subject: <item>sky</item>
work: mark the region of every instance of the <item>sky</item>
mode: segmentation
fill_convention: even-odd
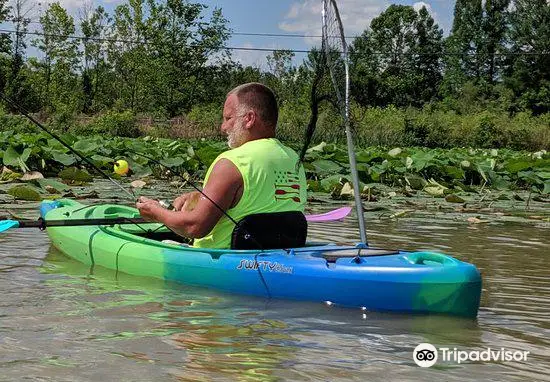
[[[320,45],[320,39],[315,37],[275,37],[238,35],[238,33],[253,33],[294,34],[312,36],[321,35],[321,0],[191,0],[207,5],[211,11],[216,7],[221,8],[224,16],[229,22],[229,26],[234,34],[226,45],[236,47],[274,49],[286,49],[307,50],[314,46]],[[382,12],[391,4],[399,4],[410,5],[418,9],[425,5],[446,35],[449,31],[451,26],[455,0],[425,0],[421,1],[407,0],[337,0],[346,35],[351,36],[360,35],[369,25],[371,20]],[[266,58],[267,52],[233,50],[233,58],[245,65],[252,65],[266,69]],[[62,6],[75,16],[85,3],[91,0],[59,0]],[[101,5],[111,13],[114,8],[122,2],[121,0],[92,0],[94,6]],[[295,59],[299,64],[305,57],[304,53],[296,53]],[[42,0],[39,7],[43,8],[49,0]],[[39,25],[33,24],[30,29],[35,28]]]

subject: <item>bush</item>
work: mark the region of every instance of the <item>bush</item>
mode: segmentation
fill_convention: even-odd
[[[72,129],[75,123],[75,112],[70,106],[66,105],[60,105],[57,109],[54,115],[50,118],[49,125],[52,129],[60,131],[68,131]]]
[[[201,105],[194,106],[191,110],[187,115],[187,118],[196,125],[200,132],[204,132],[205,136],[210,136],[213,134],[217,134],[219,129],[222,122],[222,109],[218,103],[213,104]]]
[[[36,133],[39,129],[27,118],[21,115],[14,115],[5,113],[3,110],[0,110],[0,131],[9,131],[9,130],[21,133]]]
[[[136,123],[135,115],[130,111],[117,112],[113,111],[110,111],[95,118],[87,127],[81,128],[89,133],[87,134],[97,134],[110,136],[129,137],[140,137],[140,130]]]

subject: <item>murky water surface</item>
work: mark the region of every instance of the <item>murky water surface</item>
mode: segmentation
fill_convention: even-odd
[[[102,381],[249,380],[314,380],[401,381],[428,380],[462,381],[475,380],[514,381],[550,380],[550,228],[546,222],[521,223],[493,221],[487,224],[469,224],[448,214],[422,212],[397,220],[379,220],[377,212],[367,214],[368,232],[371,245],[393,248],[438,250],[476,264],[482,273],[484,283],[481,308],[476,321],[440,316],[410,316],[376,313],[327,306],[323,304],[269,300],[225,294],[220,292],[130,276],[99,268],[93,269],[67,258],[51,247],[46,234],[34,229],[12,229],[0,237],[0,380]],[[430,369],[419,368],[412,360],[412,350],[421,342],[467,351],[493,349],[530,351],[527,360],[508,362],[439,362]],[[310,225],[310,239],[338,242],[357,241],[354,218],[345,221]],[[30,218],[37,213],[29,205],[17,212]]]

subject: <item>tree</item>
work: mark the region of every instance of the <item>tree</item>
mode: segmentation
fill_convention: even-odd
[[[506,83],[514,92],[517,98],[518,108],[531,110],[536,114],[550,112],[550,4],[545,0],[514,0],[515,9],[511,14],[510,38],[511,42],[511,53],[510,64],[506,78]]]
[[[182,0],[170,0],[163,4],[151,4],[151,30],[150,39],[159,71],[154,88],[155,98],[157,108],[162,105],[170,117],[191,109],[194,103],[209,102],[220,94],[209,80],[217,78],[222,74],[214,66],[224,67],[230,62],[229,53],[222,47],[229,36],[227,21],[218,7],[214,9],[207,20],[205,13],[207,8],[204,4],[192,3]]]
[[[28,82],[27,70],[25,60],[25,52],[27,47],[25,39],[30,21],[30,16],[34,6],[29,4],[29,0],[14,0],[11,12],[11,20],[13,21],[15,32],[15,36],[12,42],[10,71],[9,70],[5,92],[8,96],[18,104],[29,110],[37,111],[40,105],[35,96],[35,92]]]
[[[494,84],[501,79],[504,67],[504,55],[506,48],[507,9],[511,0],[456,0],[452,31],[446,42],[446,64],[444,90],[445,94],[458,95],[466,82],[470,82],[475,86],[479,87],[486,96],[490,95]]]
[[[1,33],[0,36],[0,90],[4,91],[8,79],[9,73],[9,60],[11,40],[9,34]],[[0,23],[5,22],[8,18],[10,12],[10,8],[7,4],[8,0],[0,0]]]
[[[193,105],[209,98],[211,94],[212,87],[208,80],[214,72],[210,66],[227,61],[228,57],[221,47],[229,36],[225,21],[220,9],[215,9],[206,22],[204,12],[206,6],[181,0],[168,0],[164,2],[156,2],[152,0],[129,0],[129,4],[124,4],[116,8],[114,25],[116,38],[125,42],[111,44],[110,56],[113,60],[120,91],[121,105],[139,111],[152,111],[173,116],[189,110]]]
[[[117,103],[117,107],[136,111],[145,110],[143,99],[145,92],[146,74],[151,65],[149,60],[144,37],[145,31],[144,0],[129,0],[127,4],[118,5],[115,10],[112,38],[108,46],[108,56],[114,68],[115,74],[115,87]]]
[[[380,106],[391,104],[401,106],[412,105],[419,106],[435,97],[441,77],[440,73],[442,46],[442,32],[424,7],[417,13],[411,6],[391,5],[388,9],[371,22],[370,28],[354,41],[350,50],[353,78],[353,96],[360,104]]]
[[[74,20],[59,3],[52,3],[40,18],[42,33],[39,38],[35,39],[31,44],[43,52],[44,58],[40,61],[33,61],[39,72],[39,77],[41,92],[41,98],[46,108],[53,112],[62,110],[69,112],[78,110],[77,104],[79,99],[77,89],[78,52],[76,41],[69,37],[75,33]]]
[[[83,68],[81,76],[82,81],[83,101],[83,112],[87,113],[100,110],[106,104],[112,103],[106,97],[107,90],[103,88],[109,83],[106,81],[109,74],[106,59],[106,45],[104,41],[111,21],[104,8],[100,6],[93,10],[90,3],[86,3],[82,11],[80,25],[84,39],[82,40],[83,48]]]
[[[280,100],[290,100],[300,91],[296,87],[295,74],[296,76],[296,69],[293,64],[292,61],[295,55],[291,50],[274,50],[271,55],[267,55],[267,63],[271,73],[266,73],[268,85],[272,87],[275,92],[278,96]]]

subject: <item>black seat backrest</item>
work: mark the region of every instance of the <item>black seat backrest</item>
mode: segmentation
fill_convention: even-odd
[[[289,212],[266,213],[254,214],[244,217],[233,230],[231,244],[231,249],[270,249],[304,247],[307,235],[307,222],[303,213],[298,211],[287,211]]]

